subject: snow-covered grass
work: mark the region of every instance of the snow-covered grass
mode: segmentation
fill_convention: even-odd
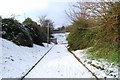
[[[3,78],[19,78],[25,74],[40,58],[54,45],[52,44],[50,44],[48,48],[47,45],[48,44],[44,43],[44,48],[43,46],[39,46],[34,44],[34,46],[30,48],[28,47],[18,46],[12,42],[9,41],[4,39],[0,38],[0,50],[1,48],[0,53],[0,79]]]
[[[83,63],[94,73],[95,73],[98,78],[106,78],[104,77],[109,78],[118,78],[118,65],[117,65],[113,63],[108,62],[107,60],[101,59],[97,60],[93,59],[89,59],[87,56],[89,55],[85,52],[88,52],[86,50],[88,49],[83,49],[85,50],[77,50],[72,52],[75,53],[76,56],[79,57],[82,62]]]

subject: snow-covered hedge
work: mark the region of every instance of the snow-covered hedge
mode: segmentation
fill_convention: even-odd
[[[22,24],[18,22],[18,21],[11,18],[4,18],[6,19],[2,19],[2,37],[15,43],[18,45],[27,46],[32,47],[33,45],[32,37],[31,37],[29,33]]]
[[[24,20],[23,24],[12,18],[5,18],[3,19],[2,20],[2,30],[1,35],[2,33],[2,38],[4,38],[13,42],[18,45],[26,46],[31,47],[33,47],[33,43],[38,45],[42,45],[43,47],[43,44],[42,43],[47,41],[46,36],[42,30],[41,28],[36,22],[32,21],[33,20],[29,18],[25,19],[25,22]]]

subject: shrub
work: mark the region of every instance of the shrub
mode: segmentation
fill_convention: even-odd
[[[28,18],[26,19],[25,20],[23,23],[29,32],[33,40],[34,45],[35,44],[42,45],[43,46],[42,42],[46,42],[46,37],[42,31],[40,27],[41,26],[37,26],[39,25],[35,22],[31,20],[33,19]]]
[[[67,39],[68,41],[68,43],[71,49],[75,50],[78,49],[82,49],[90,47],[95,43],[95,41],[94,37],[96,33],[91,30],[90,30],[86,28],[90,27],[90,23],[89,25],[88,20],[82,18],[78,20],[73,23],[73,26]]]
[[[13,42],[17,44],[18,45],[27,46],[32,47],[33,46],[33,42],[31,37],[29,33],[22,24],[18,22],[18,21],[11,18],[4,18],[6,19],[2,19],[2,38],[4,38]]]
[[[85,10],[85,12],[87,11],[87,9],[93,14],[91,15],[90,15],[87,13],[84,13],[84,15],[83,14],[83,12],[78,12],[80,13],[77,17],[72,24],[73,24],[73,29],[71,31],[69,36],[68,37],[68,41],[70,48],[74,50],[77,49],[82,49],[91,47],[88,51],[92,54],[91,57],[94,58],[104,58],[109,60],[110,61],[119,63],[119,59],[120,53],[119,55],[120,49],[119,50],[120,46],[120,27],[120,1],[117,2],[113,2],[95,3],[82,3],[84,4],[83,7],[85,8],[80,8],[79,11],[83,11],[81,9]],[[75,11],[73,15],[77,15]],[[82,15],[85,18],[81,18]],[[80,5],[81,5],[81,3],[77,3]],[[88,15],[90,16],[88,17],[87,15]],[[78,7],[79,9],[79,6]],[[91,20],[92,19],[94,20]]]

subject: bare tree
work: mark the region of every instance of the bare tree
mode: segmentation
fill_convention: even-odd
[[[46,17],[46,15],[44,15],[38,18],[40,19],[38,21],[41,27],[43,27],[45,23]]]

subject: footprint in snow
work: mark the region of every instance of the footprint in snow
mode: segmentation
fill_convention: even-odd
[[[60,75],[63,76],[63,74]]]
[[[11,61],[14,61],[12,58]]]
[[[59,51],[56,53],[61,53]]]
[[[10,57],[5,57],[6,59],[10,59]]]
[[[23,59],[18,59],[21,60]]]

